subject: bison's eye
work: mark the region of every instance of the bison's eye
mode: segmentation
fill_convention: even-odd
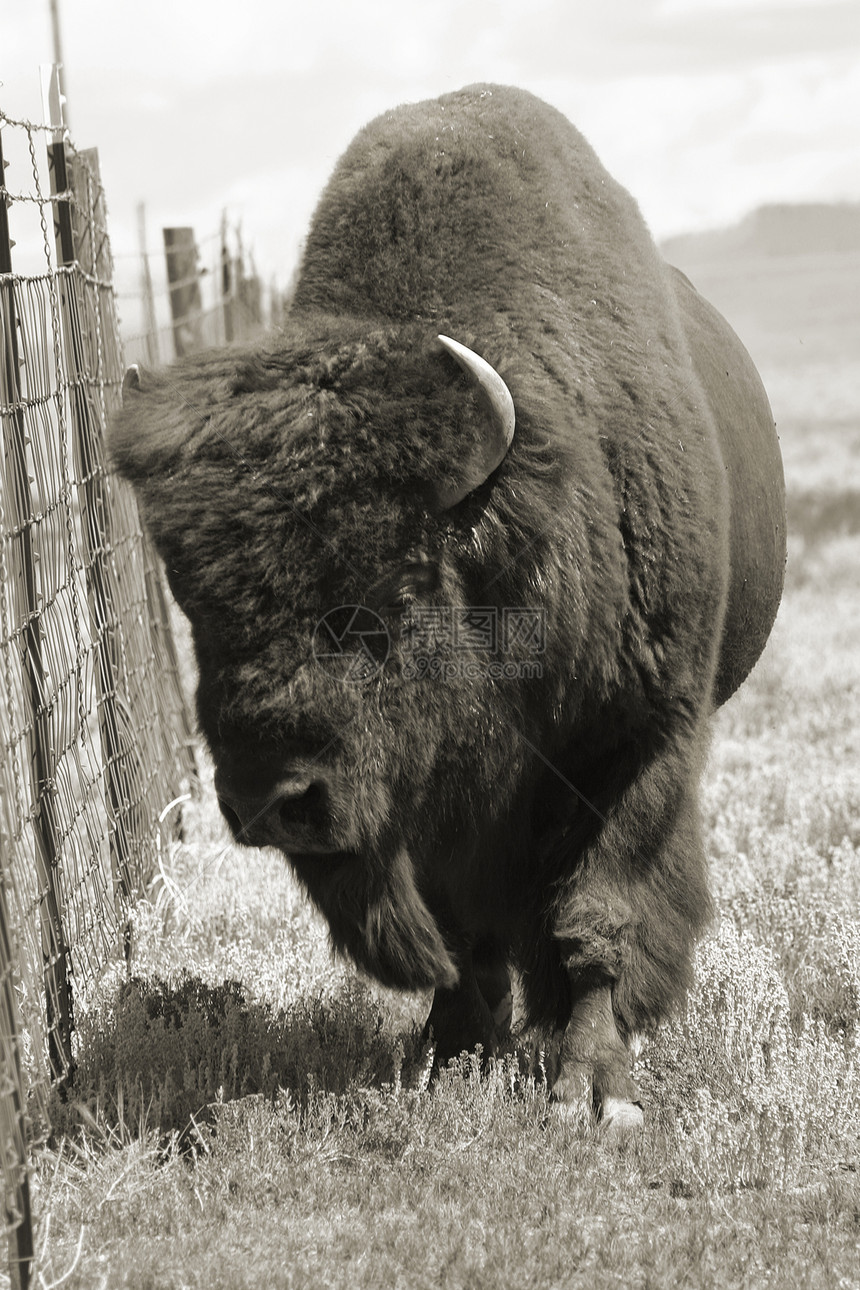
[[[416,602],[435,591],[439,584],[439,567],[429,561],[412,563],[399,569],[379,581],[368,594],[367,604],[378,612],[400,613]]]
[[[411,584],[402,587],[392,594],[385,608],[393,612],[402,612],[410,608],[415,602],[417,598],[417,592],[415,587]]]

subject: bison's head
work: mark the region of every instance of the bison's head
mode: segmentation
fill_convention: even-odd
[[[413,327],[373,331],[327,322],[287,333],[262,351],[209,353],[160,373],[133,373],[112,432],[113,459],[136,488],[145,521],[165,564],[172,590],[191,623],[199,668],[198,719],[213,756],[221,808],[238,839],[282,848],[330,920],[335,939],[381,978],[412,985],[451,979],[445,928],[427,910],[444,908],[449,866],[457,866],[506,813],[528,767],[547,619],[558,607],[560,543],[528,490],[553,488],[544,430],[527,417],[513,438],[513,404],[504,382],[470,351]],[[522,506],[533,513],[532,529],[522,520]]]

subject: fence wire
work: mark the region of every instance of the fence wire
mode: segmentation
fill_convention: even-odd
[[[28,1106],[42,1118],[50,1079],[69,1079],[73,1068],[74,1004],[91,990],[125,941],[128,907],[152,876],[159,815],[194,773],[192,742],[159,567],[140,525],[131,490],[105,466],[104,425],[120,401],[123,369],[103,193],[95,151],[78,154],[60,132],[12,120],[0,111],[0,150],[10,166],[0,178],[0,398],[2,457],[0,464],[0,1058],[0,1142],[8,1222],[18,1226],[19,1257],[26,1258],[26,1119]],[[10,230],[21,252],[10,249]]]

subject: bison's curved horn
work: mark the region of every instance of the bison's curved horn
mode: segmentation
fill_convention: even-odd
[[[438,340],[466,373],[478,386],[486,398],[490,413],[490,427],[478,449],[462,467],[459,477],[453,485],[440,486],[438,493],[441,509],[447,509],[456,504],[488,478],[505,457],[513,439],[515,427],[515,410],[512,396],[504,380],[484,358],[450,337],[439,335]]]

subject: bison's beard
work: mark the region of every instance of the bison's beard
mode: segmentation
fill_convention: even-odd
[[[452,988],[458,981],[458,971],[434,919],[417,888],[411,858],[401,845],[386,856],[362,856],[344,851],[331,856],[291,857],[293,866],[313,900],[328,921],[333,945],[384,986],[413,990],[439,986]]]

